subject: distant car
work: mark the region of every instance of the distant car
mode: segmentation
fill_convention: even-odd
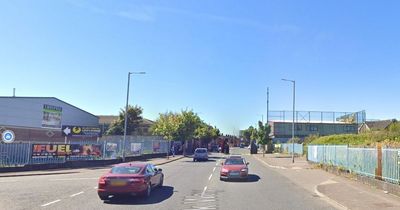
[[[246,162],[245,159],[239,156],[232,156],[228,158],[222,163],[222,165],[220,173],[220,180],[238,179],[247,180],[248,176],[248,167],[249,163]]]
[[[100,178],[98,182],[98,195],[101,200],[108,200],[110,195],[116,196],[121,195],[130,195],[134,196],[141,195],[147,197],[149,197],[153,188],[163,186],[164,174],[162,173],[162,169],[157,168],[153,165],[148,163],[120,163],[122,164],[115,165],[109,172],[102,176]]]
[[[208,161],[208,152],[206,148],[197,148],[194,153],[193,157],[193,161],[195,162],[201,160]]]

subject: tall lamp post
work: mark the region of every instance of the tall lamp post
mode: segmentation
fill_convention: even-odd
[[[293,113],[292,130],[292,163],[294,163],[294,141],[295,125],[295,82],[296,84],[295,80],[282,79],[283,81],[292,82],[293,86]]]
[[[125,153],[126,141],[127,129],[128,111],[129,92],[130,86],[130,78],[131,74],[146,74],[146,72],[128,72],[128,77],[127,92],[126,103],[125,110],[124,127],[124,135],[122,149],[122,159],[124,163],[125,161]]]

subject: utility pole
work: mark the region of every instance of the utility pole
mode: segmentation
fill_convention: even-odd
[[[294,135],[295,131],[295,80],[282,79],[283,81],[292,82],[293,86],[293,112],[292,129],[292,163],[294,163],[294,139],[295,133]]]
[[[269,87],[267,87],[267,112],[266,119],[268,125],[269,119]]]

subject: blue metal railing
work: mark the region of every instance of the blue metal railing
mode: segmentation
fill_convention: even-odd
[[[293,146],[292,143],[285,143],[276,145],[277,146],[279,145],[280,147],[280,151],[284,153],[288,153],[291,154],[293,150]],[[294,146],[294,153],[297,154],[302,155],[303,153],[303,144],[299,144],[295,143]]]
[[[379,177],[388,182],[400,184],[400,149],[396,149],[382,148],[382,178],[375,173],[378,167],[378,148],[352,148],[345,145],[308,145],[307,159],[312,162],[325,164],[342,167],[352,172],[362,175],[372,177]]]

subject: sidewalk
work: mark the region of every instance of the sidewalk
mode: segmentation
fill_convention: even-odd
[[[4,173],[0,173],[0,178],[3,177],[9,177],[28,176],[49,175],[65,174],[69,174],[80,173],[85,170],[102,169],[106,169],[111,167],[113,165],[108,165],[110,166],[95,167],[76,169],[68,169],[64,168],[60,169],[54,169],[48,170],[34,171],[14,172]],[[174,157],[170,156],[169,159],[165,158],[155,158],[146,160],[143,162],[149,162],[155,165],[163,165],[180,159],[185,158],[181,155],[178,155]]]
[[[263,158],[261,154],[253,155],[254,157],[269,167],[291,180],[295,184],[303,188],[331,204],[339,209],[400,209],[400,197],[385,193],[384,191],[376,189],[364,184],[343,177],[337,176],[316,168],[312,165],[308,163],[304,157],[295,158],[295,164],[292,163],[292,159],[290,155],[276,154],[267,154]]]

